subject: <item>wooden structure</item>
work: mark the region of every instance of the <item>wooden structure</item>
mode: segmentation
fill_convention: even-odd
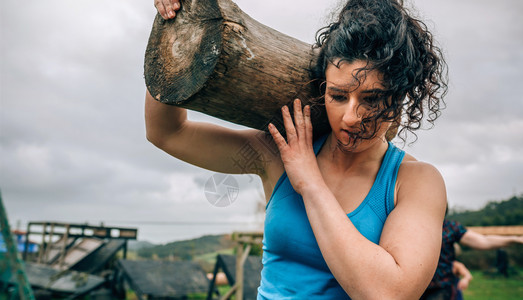
[[[261,277],[261,273],[262,266],[261,257],[257,256],[249,256],[252,245],[262,245],[263,232],[234,232],[231,238],[238,243],[236,250],[236,257],[229,255],[218,255],[217,260],[208,292],[207,300],[211,300],[212,296],[215,291],[215,279],[220,269],[222,269],[226,275],[228,282],[232,286],[228,293],[221,297],[222,300],[229,299],[234,294],[236,300],[244,300],[256,299],[257,291]]]
[[[98,273],[103,270],[106,264],[115,256],[117,252],[123,249],[125,250],[126,244],[126,240],[111,239],[106,241],[102,246],[92,253],[71,267],[71,270],[93,274]]]
[[[137,238],[137,229],[116,227],[92,226],[85,224],[76,224],[45,222],[30,222],[27,228],[24,251],[28,249],[27,244],[31,235],[41,235],[42,241],[36,262],[25,261],[26,282],[31,292],[31,287],[40,293],[46,293],[50,296],[64,296],[73,299],[100,289],[105,284],[110,284],[109,280],[112,270],[107,268],[116,253],[123,250],[126,257],[127,240]],[[0,279],[9,286],[20,285],[20,272]],[[26,295],[21,299],[35,299]],[[28,252],[24,252],[25,257]]]
[[[46,264],[62,270],[72,267],[93,252],[99,249],[105,245],[104,239],[119,239],[124,241],[123,251],[126,258],[127,250],[127,240],[137,238],[137,229],[133,228],[94,226],[86,224],[75,224],[52,222],[30,222],[27,227],[26,243],[28,243],[30,235],[40,235],[42,240],[39,254],[37,259],[37,263]],[[24,260],[28,254],[24,251]]]
[[[72,299],[82,296],[102,286],[107,281],[103,277],[75,271],[61,271],[49,266],[27,262],[26,265],[26,269],[28,280],[33,288],[37,289],[46,290],[52,294],[66,296]],[[11,278],[11,284],[13,281]]]
[[[236,260],[236,256],[232,255],[219,254],[217,257],[215,267],[207,295],[208,300],[213,300],[213,294],[219,294],[216,288],[217,282],[214,280],[221,269],[225,275],[226,279],[231,288],[228,293],[220,297],[221,300],[230,299],[233,294],[236,298],[240,295],[238,287],[241,285],[242,292],[241,296],[243,300],[255,300],[257,297],[257,290],[259,286],[261,278],[262,262],[262,258],[259,256],[253,256],[251,255],[246,258],[242,265],[242,272],[243,278],[241,282],[237,280],[236,274],[238,266]]]

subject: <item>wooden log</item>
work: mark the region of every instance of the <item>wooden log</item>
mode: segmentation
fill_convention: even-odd
[[[242,11],[236,4],[229,0],[181,0],[181,9],[173,20],[164,20],[158,13],[154,21],[145,56],[145,80],[147,88],[155,99],[163,103],[174,105],[201,112],[234,123],[257,129],[266,130],[269,122],[273,123],[283,132],[280,108],[298,97],[306,104],[310,104],[311,100],[318,96],[317,85],[311,82],[310,67],[313,61],[313,51],[311,45],[281,33],[258,22]],[[312,121],[315,135],[327,132],[330,128],[323,105],[315,105],[312,110]]]

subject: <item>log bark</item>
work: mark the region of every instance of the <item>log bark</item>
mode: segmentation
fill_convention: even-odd
[[[318,95],[311,80],[310,67],[314,57],[311,45],[281,33],[258,22],[242,11],[236,4],[229,0],[182,0],[181,9],[173,20],[164,20],[158,13],[154,21],[145,56],[145,82],[152,96],[160,102],[198,111],[231,122],[253,128],[267,130],[268,123],[272,122],[283,132],[280,108],[298,97],[307,105]],[[330,130],[323,105],[315,105],[312,111],[312,121],[315,135],[322,134]]]

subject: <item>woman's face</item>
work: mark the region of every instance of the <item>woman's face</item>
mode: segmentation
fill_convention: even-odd
[[[380,73],[375,70],[367,71],[363,71],[358,74],[358,69],[366,67],[366,62],[360,60],[352,62],[342,62],[336,67],[337,61],[327,67],[325,74],[326,76],[325,105],[330,125],[341,149],[346,151],[357,152],[366,149],[377,142],[381,142],[385,139],[384,136],[387,130],[390,126],[390,122],[384,122],[380,120],[365,123],[365,129],[363,133],[361,124],[363,119],[372,115],[383,108],[385,87],[383,86]],[[367,139],[375,133],[371,139]]]

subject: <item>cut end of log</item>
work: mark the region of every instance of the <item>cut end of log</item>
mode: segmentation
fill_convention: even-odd
[[[182,103],[203,88],[211,75],[221,54],[222,34],[221,34],[223,20],[216,3],[212,1],[186,1],[182,3],[183,8],[178,13],[174,20],[164,20],[158,13],[155,19],[146,51],[144,69],[146,85],[152,95],[158,95],[154,98],[161,102],[169,104],[178,104]]]

